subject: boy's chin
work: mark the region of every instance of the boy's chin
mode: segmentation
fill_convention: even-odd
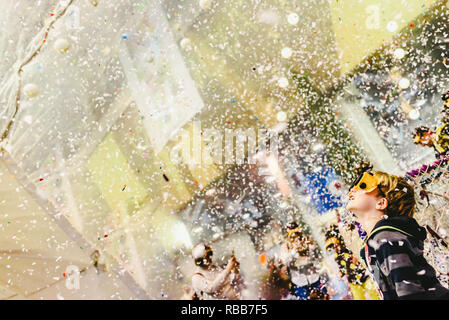
[[[352,206],[350,203],[346,206],[346,210],[350,211],[350,212],[358,218],[357,210],[356,207]]]
[[[356,209],[351,205],[350,201],[346,206],[346,210],[351,211],[353,214],[353,210]]]

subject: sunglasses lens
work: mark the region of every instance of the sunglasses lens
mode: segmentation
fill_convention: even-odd
[[[361,187],[359,188],[363,190],[366,189],[367,186],[366,183],[361,183],[359,187]]]

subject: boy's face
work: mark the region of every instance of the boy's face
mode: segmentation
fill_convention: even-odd
[[[370,192],[365,192],[360,190],[356,190],[352,188],[349,194],[349,200],[346,209],[354,213],[358,219],[359,218],[362,217],[365,213],[369,212],[375,209],[379,199],[378,190],[376,189]]]

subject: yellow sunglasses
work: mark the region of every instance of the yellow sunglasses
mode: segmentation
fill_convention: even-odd
[[[364,173],[359,176],[350,188],[350,190],[358,190],[366,192],[370,192],[374,190],[379,187],[380,182],[379,180],[373,173],[365,171]],[[383,192],[379,189],[379,190],[383,195]]]

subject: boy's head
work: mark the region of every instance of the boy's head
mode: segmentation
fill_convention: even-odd
[[[340,234],[338,230],[338,226],[333,224],[328,229],[325,234],[325,246],[326,250],[330,250],[333,249],[337,251],[338,252],[342,247],[344,243],[344,241]]]
[[[192,249],[192,256],[196,265],[202,267],[206,267],[212,264],[212,257],[213,253],[212,249],[209,245],[202,243],[201,243],[197,245]]]
[[[347,209],[351,211],[359,218],[364,217],[368,214],[375,212],[380,212],[390,217],[401,216],[407,216],[412,217],[415,210],[415,196],[413,187],[403,178],[392,175],[379,171],[370,170],[362,173],[351,188],[348,201]]]
[[[287,239],[292,245],[296,247],[296,249],[300,255],[304,256],[308,254],[308,250],[309,250],[307,242],[307,237],[305,234],[303,229],[295,222],[292,222],[287,225]]]
[[[420,126],[415,129],[414,138],[414,142],[415,144],[419,144],[423,146],[432,146],[433,143],[432,138],[432,133],[433,133],[429,128],[424,126]]]

